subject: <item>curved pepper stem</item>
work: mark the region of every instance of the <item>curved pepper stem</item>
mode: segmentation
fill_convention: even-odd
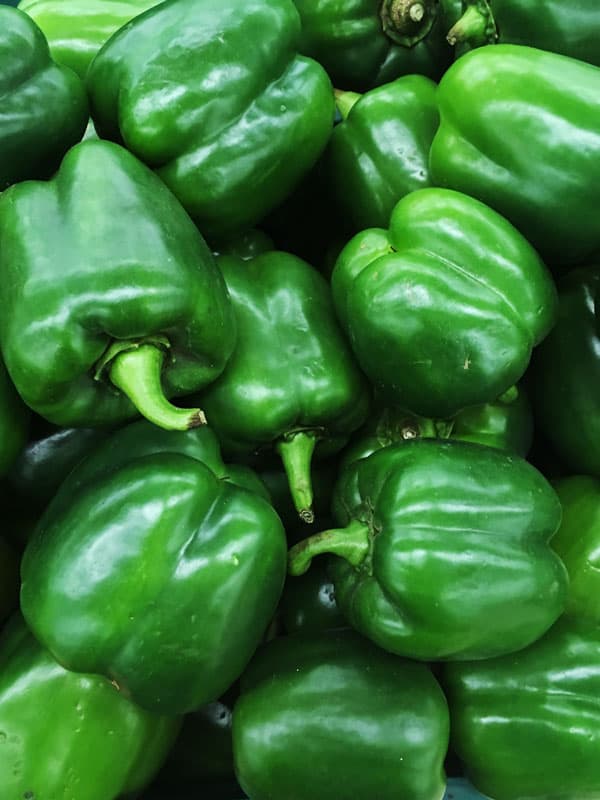
[[[302,521],[309,523],[314,522],[314,513],[312,509],[313,497],[311,474],[311,465],[312,457],[316,443],[316,435],[311,432],[299,431],[278,441],[276,445],[276,450],[282,459],[294,505]]]
[[[171,404],[164,395],[161,382],[161,374],[164,358],[164,349],[152,343],[143,343],[126,349],[120,349],[107,365],[108,374],[113,384],[117,387],[129,398],[140,413],[147,419],[158,426],[168,430],[186,430],[207,423],[204,414],[200,409],[187,409],[179,408]]]
[[[334,90],[336,106],[343,120],[346,120],[352,108],[362,96],[360,93],[349,91],[339,90]]]
[[[476,47],[495,42],[497,38],[497,33],[492,13],[486,0],[479,0],[474,4],[469,5],[463,14],[450,30],[447,35],[447,41],[452,46],[463,44],[467,44],[472,47]]]
[[[368,525],[358,520],[353,520],[344,528],[326,530],[296,544],[288,552],[288,573],[293,576],[300,576],[308,570],[314,557],[326,553],[333,554],[345,559],[353,566],[357,567],[363,562],[370,550],[370,530]]]
[[[412,47],[424,38],[430,31],[437,14],[437,0],[382,0],[380,15],[384,33],[395,42],[406,47]]]

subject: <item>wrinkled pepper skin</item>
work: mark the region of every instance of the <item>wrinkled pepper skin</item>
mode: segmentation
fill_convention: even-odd
[[[290,549],[289,562],[291,575],[304,573],[315,554],[332,553],[329,564],[337,605],[353,627],[389,652],[424,660],[460,660],[489,657],[518,650],[539,638],[561,614],[566,603],[567,577],[565,567],[547,543],[560,524],[561,508],[557,496],[542,475],[524,460],[491,448],[466,443],[423,439],[390,446],[360,461],[343,474],[334,496],[334,519],[344,528],[319,533]]]
[[[2,101],[0,112],[0,192],[14,183],[33,178],[40,179],[49,177],[57,167],[65,152],[83,137],[89,115],[85,87],[73,72],[54,63],[50,56],[47,43],[41,31],[26,14],[17,9],[0,6],[0,94]]]
[[[177,410],[162,397],[195,392],[220,374],[235,345],[235,321],[226,288],[214,260],[200,234],[174,196],[153,173],[119,145],[91,139],[71,148],[55,178],[48,183],[28,182],[10,188],[0,196],[0,294],[4,309],[0,322],[0,341],[7,368],[23,400],[41,416],[60,426],[89,427],[114,423],[135,416],[136,408],[159,425],[187,427],[202,421],[198,412]],[[133,373],[132,358],[157,358],[142,376]]]
[[[515,45],[488,45],[461,56],[439,83],[438,100],[441,121],[430,151],[430,169],[434,184],[465,192],[490,205],[515,225],[539,252],[548,264],[575,266],[600,251],[600,227],[597,220],[597,209],[600,203],[600,68],[546,51]]]
[[[0,537],[0,626],[18,605],[19,591],[20,582],[19,579],[19,560],[15,551],[7,541],[2,537]],[[5,521],[4,524],[6,527],[6,516],[4,516]]]
[[[349,630],[306,636],[297,635],[276,639],[259,650],[242,679],[242,693],[235,706],[233,716],[233,742],[235,769],[241,786],[252,799],[293,798],[297,800],[352,800],[356,798],[442,800],[445,786],[443,764],[448,742],[448,711],[442,691],[427,667],[389,655]]]
[[[449,32],[448,39],[460,46],[475,47],[487,44],[513,44],[533,47],[567,56],[600,66],[600,49],[597,44],[600,33],[600,18],[597,0],[571,0],[567,3],[562,0],[465,0],[462,4],[463,15]]]
[[[282,458],[288,477],[291,493],[298,513],[309,522],[313,520],[310,463],[314,447],[330,454],[343,447],[352,431],[362,424],[368,411],[369,393],[365,379],[358,369],[335,316],[329,286],[323,277],[307,263],[290,254],[272,251],[249,261],[223,256],[218,262],[231,297],[236,317],[238,340],[235,352],[221,377],[201,395],[202,406],[226,453],[237,456],[249,455],[260,449],[275,449]]]
[[[35,640],[19,617],[14,617],[0,639],[0,723],[2,755],[0,759],[0,783],[5,798],[39,798],[43,800],[112,800],[141,790],[159,769],[180,727],[180,719],[150,714],[132,704],[106,679],[97,675],[79,674],[65,670]]]
[[[445,39],[447,24],[434,3],[427,3],[427,16],[433,15],[432,27],[420,40],[411,44],[394,40],[394,30],[384,31],[381,15],[381,4],[370,0],[294,0],[302,21],[301,51],[323,64],[337,89],[365,91],[404,75],[421,74],[435,80],[439,79],[452,60],[452,51]]]
[[[117,682],[123,692],[141,707],[170,714],[188,712],[217,699],[241,673],[259,643],[279,601],[285,574],[286,542],[280,519],[263,497],[228,480],[223,463],[210,464],[215,451],[214,436],[205,427],[197,433],[161,432],[162,437],[194,438],[197,446],[178,447],[145,442],[143,436],[127,460],[118,434],[114,439],[115,464],[109,466],[110,449],[89,459],[70,476],[42,518],[26,550],[22,565],[21,607],[30,627],[61,663],[71,670],[103,673]],[[204,449],[208,451],[207,463],[202,461]]]
[[[551,541],[552,548],[556,551],[567,568],[569,575],[569,591],[566,612],[580,618],[587,618],[600,625],[600,480],[586,476],[573,476],[555,480],[553,485],[561,502],[563,512],[561,526]]]
[[[89,65],[104,43],[120,28],[136,16],[158,3],[154,0],[66,0],[21,0],[19,8],[30,16],[40,28],[48,41],[51,55],[56,62],[70,68],[84,80]]]
[[[0,358],[0,476],[5,475],[11,468],[26,442],[29,425],[30,414],[17,393],[4,365]]]
[[[495,800],[593,800],[600,795],[600,711],[598,704],[600,689],[600,628],[594,623],[564,616],[543,638],[518,653],[485,661],[449,664],[445,668],[443,684],[449,701],[453,747],[466,766],[468,776],[479,791]]]
[[[386,227],[395,204],[408,193],[430,185],[428,160],[430,146],[439,123],[436,99],[436,85],[428,78],[417,75],[409,75],[359,96],[354,93],[346,92],[338,94],[337,105],[345,119],[335,127],[326,151],[329,179],[335,187],[335,195],[344,215],[349,218],[355,231],[370,227]]]
[[[558,319],[556,325],[534,356],[529,375],[536,424],[543,432],[562,460],[573,473],[584,473],[600,478],[600,330],[597,298],[600,287],[600,265],[574,270],[558,282],[559,300]]]
[[[158,172],[211,242],[254,225],[288,194],[321,153],[333,128],[334,100],[331,83],[319,63],[297,55],[301,21],[291,0],[182,0],[171,0],[160,4],[124,27],[103,47],[90,66],[86,79],[94,121],[100,135],[120,142]]]
[[[369,229],[354,236],[339,255],[332,276],[332,290],[338,316],[348,334],[360,366],[388,402],[424,417],[445,418],[453,416],[466,407],[494,401],[520,379],[528,365],[533,347],[549,332],[556,315],[556,290],[549,273],[535,251],[513,226],[491,209],[468,196],[445,189],[429,188],[416,191],[403,198],[393,210],[389,230]]]

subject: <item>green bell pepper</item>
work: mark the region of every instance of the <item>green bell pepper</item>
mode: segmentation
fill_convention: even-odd
[[[286,581],[280,603],[279,610],[281,621],[287,633],[312,633],[348,626],[336,603],[333,583],[327,572],[325,564],[321,562],[316,562],[307,573],[294,579]]]
[[[110,142],[90,140],[71,148],[55,178],[48,183],[28,182],[12,187],[0,196],[0,295],[4,309],[0,321],[0,341],[7,368],[23,400],[40,415],[61,426],[89,427],[117,422],[136,415],[136,410],[162,427],[186,428],[204,421],[199,409],[176,409],[165,397],[192,393],[218,377],[235,345],[235,319],[222,277],[200,234],[176,199],[157,177],[126,150]]]
[[[161,765],[180,727],[180,720],[148,713],[131,703],[105,678],[90,674],[79,674],[65,670],[35,640],[19,617],[14,617],[0,639],[0,783],[4,798],[38,800],[113,800],[125,794],[138,792],[149,783]]]
[[[235,770],[241,786],[253,800],[288,798],[296,800],[353,800],[357,798],[441,800],[445,786],[443,764],[448,742],[448,713],[444,695],[428,668],[387,654],[349,630],[306,636],[297,635],[276,639],[259,650],[242,679],[242,693],[233,711],[233,743]]]
[[[334,517],[343,528],[324,531],[294,546],[289,552],[289,570],[292,575],[304,573],[315,555],[330,553],[329,567],[339,608],[353,627],[389,652],[424,660],[483,658],[519,650],[540,637],[562,613],[566,602],[567,578],[565,567],[547,543],[560,524],[561,508],[557,496],[542,475],[520,457],[471,443],[422,439],[385,448],[358,462],[343,474],[334,496]]]
[[[201,396],[202,406],[226,453],[245,457],[258,450],[274,448],[283,461],[295,506],[301,518],[308,522],[314,520],[310,468],[313,452],[332,453],[343,447],[352,431],[362,424],[368,411],[369,395],[366,383],[355,362],[336,320],[329,288],[324,278],[307,263],[287,253],[269,252],[249,261],[223,256],[218,261],[233,303],[239,335],[235,352],[223,374]]]
[[[0,476],[5,475],[12,466],[26,442],[29,425],[30,413],[18,395],[4,365],[0,358]]]
[[[32,178],[47,178],[54,172],[65,152],[83,137],[89,115],[85,89],[78,77],[70,70],[55,64],[50,55],[45,37],[35,23],[23,11],[0,5],[0,94],[2,101],[0,112],[0,192],[13,183]]]
[[[465,764],[470,781],[485,795],[500,800],[592,800],[600,794],[600,709],[598,703],[600,692],[600,629],[596,623],[564,617],[541,639],[517,654],[481,661],[446,665],[443,683],[450,706],[452,744]]]
[[[335,127],[325,154],[329,178],[335,188],[335,196],[345,217],[349,218],[354,230],[375,226],[384,227],[388,225],[391,213],[396,203],[408,193],[430,185],[428,162],[430,146],[439,123],[436,99],[436,85],[426,77],[411,74],[362,95],[351,92],[336,92],[337,106],[344,120]]]
[[[285,574],[286,542],[280,519],[262,496],[246,488],[246,470],[240,487],[230,469],[223,464],[214,435],[207,427],[187,432],[161,431],[144,422],[116,434],[73,471],[42,518],[27,547],[22,564],[21,606],[26,620],[40,641],[70,670],[107,674],[140,706],[165,713],[185,713],[217,699],[241,673],[259,643],[279,601]]]
[[[438,100],[441,121],[430,151],[430,169],[434,183],[467,193],[490,205],[514,224],[550,264],[575,266],[600,251],[600,227],[597,220],[597,209],[600,203],[600,68],[556,54],[517,45],[489,45],[477,49],[461,57],[445,74],[439,85]]]
[[[110,39],[89,66],[87,82],[94,121],[100,135],[120,142],[158,172],[211,242],[252,226],[285,197],[322,152],[333,126],[334,99],[330,81],[319,63],[297,55],[301,21],[291,0],[186,0],[167,0],[129,23]]]
[[[465,407],[494,401],[521,378],[530,360],[532,349],[550,330],[556,316],[556,291],[549,273],[531,246],[508,221],[473,198],[445,189],[429,188],[415,191],[400,200],[392,214],[389,231],[369,228],[351,239],[338,258],[332,276],[332,290],[338,316],[346,330],[361,367],[387,401],[424,417],[450,418]]]
[[[30,16],[40,28],[48,41],[51,55],[56,62],[72,69],[83,79],[94,56],[106,41],[119,29],[133,18],[156,4],[158,0],[21,0],[18,7]]]

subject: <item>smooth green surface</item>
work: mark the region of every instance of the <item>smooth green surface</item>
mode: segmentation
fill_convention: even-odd
[[[564,617],[541,639],[526,649],[512,655],[485,661],[447,665],[443,683],[449,701],[453,747],[466,766],[468,775],[477,789],[494,800],[596,800],[600,795],[600,763],[598,759],[600,744],[600,629],[597,625]]]
[[[341,529],[325,532],[295,546],[289,553],[291,573],[306,567],[312,555],[335,551],[344,557],[330,557],[328,570],[333,580],[337,605],[352,626],[390,652],[425,660],[486,658],[520,649],[540,637],[561,614],[566,603],[567,575],[564,565],[547,544],[560,523],[561,509],[557,496],[542,475],[520,457],[471,443],[423,439],[390,446],[360,461],[342,474],[334,496],[334,516]]]
[[[89,116],[85,88],[73,71],[54,64],[50,56],[47,43],[41,31],[27,15],[19,10],[2,5],[0,9],[0,94],[2,101],[0,108],[0,192],[12,184],[23,180],[48,178],[58,166],[65,152],[83,136]]]
[[[550,264],[575,265],[584,261],[600,249],[600,227],[596,216],[600,201],[600,68],[556,54],[517,45],[488,45],[463,55],[445,74],[439,86],[438,99],[441,122],[430,151],[430,169],[434,183],[470,194],[493,207],[515,225]]]
[[[427,667],[391,656],[350,631],[307,636],[290,636],[275,640],[259,650],[242,680],[242,695],[234,707],[233,722],[234,761],[239,783],[253,800],[284,798],[291,800],[353,800],[357,798],[442,800],[445,784],[443,765],[448,739],[448,713],[443,693]]]
[[[156,716],[140,709],[131,703],[106,679],[96,675],[67,672],[33,639],[20,618],[14,617],[0,639],[0,785],[5,798],[40,800],[113,800],[125,793],[138,791],[148,784],[162,763],[180,727],[179,719]]]
[[[519,380],[528,365],[533,347],[548,333],[556,317],[556,291],[550,275],[534,250],[510,223],[488,207],[466,195],[445,189],[427,188],[408,194],[393,208],[389,231],[371,228],[356,235],[340,253],[332,277],[333,296],[339,318],[345,328],[362,369],[389,401],[423,417],[449,418],[466,407],[492,402]]]
[[[120,141],[158,173],[197,223],[202,233],[213,241],[252,226],[281,201],[316,160],[325,145],[333,126],[334,100],[330,80],[317,62],[297,55],[301,24],[292,0],[168,0],[121,29],[99,52],[88,71],[87,82],[94,121],[100,135]]]
[[[28,432],[30,413],[17,393],[4,365],[0,358],[0,477],[8,473],[25,444]]]
[[[48,183],[28,182],[12,187],[0,196],[0,292],[4,303],[0,323],[0,340],[7,368],[23,400],[46,419],[62,426],[93,426],[117,422],[134,416],[137,411],[126,395],[118,391],[98,363],[121,345],[125,352],[147,341],[166,351],[158,387],[168,396],[189,394],[218,377],[235,344],[235,321],[222,277],[203,239],[177,200],[155,175],[126,150],[110,142],[90,140],[71,148],[55,178]]]

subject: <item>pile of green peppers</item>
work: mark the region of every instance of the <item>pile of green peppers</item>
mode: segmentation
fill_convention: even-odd
[[[118,800],[599,800],[600,791],[600,7],[597,0],[17,0],[0,3],[0,516],[0,800]]]

